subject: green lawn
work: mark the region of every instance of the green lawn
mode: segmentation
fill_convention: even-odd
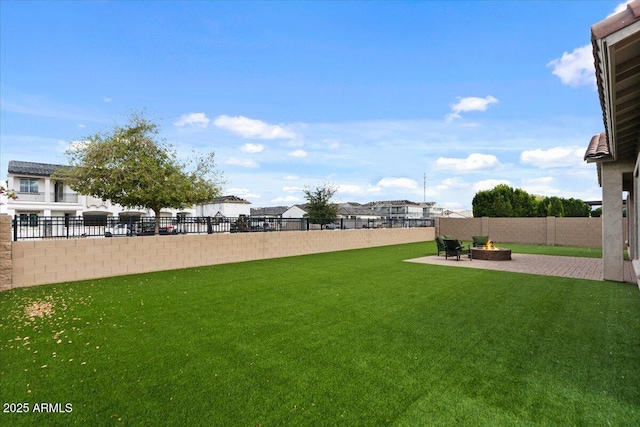
[[[36,403],[71,403],[72,413],[0,414],[0,425],[145,425],[294,426],[569,425],[640,425],[640,294],[634,285],[408,263],[402,261],[435,252],[435,243],[431,242],[181,270],[37,287],[0,293],[0,396],[3,403],[27,402],[32,412]],[[37,308],[52,315],[29,318],[25,311]]]

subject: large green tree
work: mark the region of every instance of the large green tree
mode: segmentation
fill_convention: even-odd
[[[505,184],[500,184],[490,190],[486,190],[477,192],[472,202],[474,217],[522,217],[533,216],[535,209],[535,198],[521,189],[514,189]]]
[[[589,205],[585,204],[582,200],[578,199],[571,198],[569,199],[562,199],[565,217],[587,217],[590,215],[591,209]]]
[[[59,169],[54,175],[55,179],[64,180],[78,193],[92,196],[113,202],[127,208],[142,207],[152,210],[156,217],[155,232],[158,233],[161,209],[170,208],[180,209],[206,202],[219,195],[223,184],[222,175],[216,168],[213,152],[192,158],[185,162],[178,161],[175,149],[163,140],[158,140],[159,129],[158,125],[145,118],[142,113],[132,113],[127,124],[123,126],[116,126],[109,132],[91,135],[85,138],[84,142],[74,144],[67,152],[69,168]]]
[[[307,187],[303,190],[307,203],[306,207],[307,213],[306,215],[309,219],[310,223],[319,224],[323,227],[325,225],[333,222],[336,220],[339,207],[338,205],[332,202],[332,198],[337,191],[336,187],[325,183],[323,186],[312,188]]]
[[[539,201],[538,210],[539,214],[537,215],[543,217],[549,216],[560,217],[565,217],[565,212],[564,208],[563,199],[555,196],[550,197],[546,197]]]
[[[551,216],[562,217],[566,216],[579,217],[588,217],[591,209],[580,199],[567,199],[556,197],[545,197],[532,195],[521,189],[514,189],[505,184],[500,184],[490,190],[485,190],[477,192],[473,199],[472,204],[474,217],[540,217]]]

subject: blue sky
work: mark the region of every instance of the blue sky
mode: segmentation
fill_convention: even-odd
[[[328,183],[337,187],[336,201],[349,202],[401,199],[434,201],[449,209],[470,208],[474,193],[503,182],[534,194],[600,200],[595,166],[581,159],[591,136],[603,130],[590,46],[590,26],[613,13],[622,1],[432,2],[69,2],[1,1],[0,6],[0,179],[6,180],[8,160],[66,163],[64,152],[70,143],[125,122],[130,111],[142,110],[161,126],[161,137],[176,145],[180,155],[215,150],[218,168],[227,180],[224,192],[245,198],[258,207],[304,203],[303,189]]]

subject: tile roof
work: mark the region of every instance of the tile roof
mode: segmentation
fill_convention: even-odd
[[[39,163],[31,162],[10,160],[8,164],[8,173],[13,174],[35,175],[40,176],[50,176],[55,170],[68,167],[69,166],[56,164]]]
[[[593,136],[590,141],[587,149],[584,156],[584,160],[588,162],[591,161],[599,160],[611,157],[608,139],[605,132],[601,132],[601,133]]]
[[[638,131],[637,113],[640,106],[640,75],[638,64],[640,64],[640,0],[635,0],[625,5],[625,9],[591,26],[591,34],[596,80],[606,136],[609,156],[603,156],[604,160],[611,159],[634,158],[636,154]],[[586,152],[585,159],[594,161],[598,159],[596,152]],[[596,144],[592,138],[589,148]]]
[[[629,26],[640,19],[640,1],[636,0],[627,4],[624,10],[601,21],[591,26],[592,39],[600,39],[608,36],[620,30]]]

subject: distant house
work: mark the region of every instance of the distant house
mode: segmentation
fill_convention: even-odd
[[[384,216],[380,212],[363,205],[350,203],[341,204],[338,210],[338,218],[348,219],[371,220],[375,220],[382,219]]]
[[[473,212],[470,210],[443,210],[443,211],[441,216],[449,218],[473,218]]]
[[[604,131],[591,138],[584,156],[585,161],[596,164],[599,184],[602,188],[602,248],[603,276],[604,280],[624,281],[623,250],[626,246],[623,230],[623,191],[627,198],[628,247],[636,274],[640,273],[640,174],[640,155],[639,151],[640,127],[640,0],[636,0],[627,4],[624,10],[591,26],[591,38],[595,62],[597,86],[603,117]]]
[[[226,196],[218,197],[205,204],[196,205],[195,210],[196,216],[209,217],[225,217],[236,218],[242,215],[247,216],[251,215],[250,201],[231,195]]]
[[[250,208],[250,214],[252,217],[273,218],[282,218],[283,213],[287,211],[290,208],[287,206],[278,206],[274,207],[266,207]]]
[[[307,212],[305,209],[305,205],[293,205],[284,212],[282,214],[282,218],[303,218],[306,214],[307,216]]]
[[[7,201],[5,209],[7,214],[19,217],[22,224],[31,224],[36,225],[39,217],[57,216],[84,217],[88,220],[100,221],[112,216],[123,217],[131,216],[136,217],[154,216],[154,212],[144,208],[125,208],[119,205],[93,197],[76,193],[65,183],[51,178],[52,173],[58,169],[68,167],[64,165],[10,160],[8,164],[7,184],[8,189],[16,191],[17,199]],[[192,216],[195,210],[191,209],[176,210],[172,209],[166,209],[161,212],[161,216]]]
[[[444,214],[444,209],[436,204],[436,202],[427,202],[422,204],[423,214],[423,218],[433,218],[442,217]]]
[[[418,203],[406,200],[393,200],[391,201],[383,201],[371,202],[364,205],[363,206],[367,207],[377,212],[379,212],[382,217],[392,219],[418,219],[423,218],[423,207]]]

